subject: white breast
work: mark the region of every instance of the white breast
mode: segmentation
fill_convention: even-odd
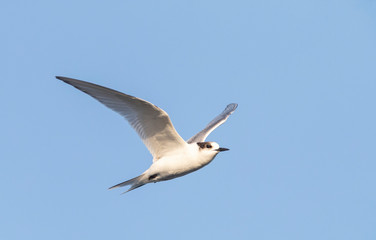
[[[188,147],[174,154],[163,157],[157,161],[154,162],[151,166],[145,173],[150,176],[158,173],[157,181],[167,180],[182,176],[199,169],[211,162],[215,156],[205,155],[201,154],[196,144],[188,144]]]

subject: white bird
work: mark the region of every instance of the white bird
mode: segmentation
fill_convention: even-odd
[[[153,163],[147,170],[140,175],[136,177],[113,186],[108,189],[131,185],[127,192],[142,186],[148,183],[164,181],[179,177],[200,169],[211,162],[219,152],[230,150],[226,148],[222,148],[215,142],[205,142],[206,137],[216,128],[225,122],[230,115],[234,112],[237,107],[236,103],[229,104],[222,113],[215,118],[201,131],[192,137],[186,143],[176,131],[167,113],[158,107],[146,101],[111,89],[87,82],[70,78],[57,76],[56,78],[65,82],[86,93],[111,109],[117,112],[126,119],[138,134],[152,155],[153,157]]]

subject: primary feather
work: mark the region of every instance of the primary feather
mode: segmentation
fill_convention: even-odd
[[[169,153],[170,149],[177,149],[184,146],[186,143],[176,131],[167,113],[158,107],[142,99],[131,96],[111,89],[87,82],[70,78],[57,76],[56,78],[65,82],[86,93],[111,109],[117,112],[125,118],[135,130],[138,134],[152,155],[154,160],[154,161]]]

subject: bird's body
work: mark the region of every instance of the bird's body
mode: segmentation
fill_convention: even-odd
[[[189,173],[197,170],[210,163],[214,158],[218,152],[214,152],[213,154],[200,154],[199,146],[195,143],[190,143],[192,144],[187,144],[185,148],[180,150],[173,154],[165,156],[157,161],[155,161],[147,171],[148,175],[159,174],[152,182],[168,180],[185,175]]]
[[[217,127],[227,120],[229,116],[236,108],[238,104],[229,104],[223,112],[209,123],[206,128],[187,141],[183,140],[174,128],[167,113],[154,105],[144,100],[118,92],[114,90],[90,83],[74,79],[63,77],[56,77],[59,79],[90,95],[108,107],[125,117],[141,138],[153,156],[153,163],[146,171],[139,176],[111,187],[110,189],[127,185],[131,185],[127,192],[151,182],[158,182],[168,180],[182,176],[197,170],[205,166],[211,162],[219,152],[229,150],[226,148],[220,148],[218,144],[214,142],[205,142],[206,137]]]

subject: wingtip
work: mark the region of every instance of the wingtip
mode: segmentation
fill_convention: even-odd
[[[228,105],[232,105],[235,109],[238,107],[238,104],[236,103],[232,103]]]
[[[79,87],[72,83],[81,83],[79,82],[83,83],[84,81],[79,80],[67,77],[59,76],[55,76],[56,78],[57,79],[62,81],[75,87],[81,90]]]
[[[236,110],[236,109],[238,106],[238,104],[236,103],[231,103],[229,104],[228,104],[225,110],[226,112],[226,110],[230,110],[231,112],[231,113]]]
[[[67,82],[69,79],[69,78],[61,76],[56,76],[55,75],[56,79],[63,81],[63,82]]]

